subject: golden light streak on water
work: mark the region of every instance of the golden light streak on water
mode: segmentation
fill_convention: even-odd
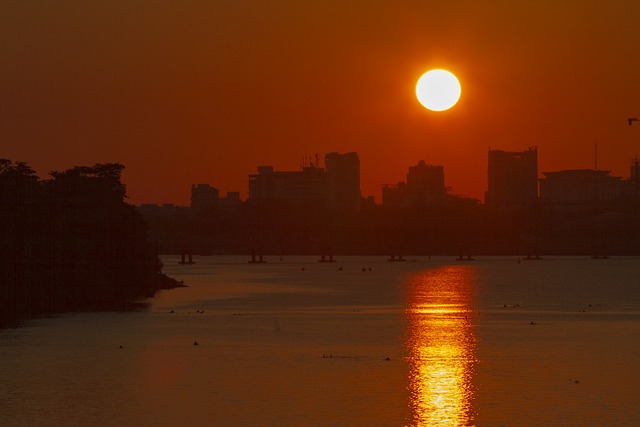
[[[474,271],[472,267],[464,266],[448,266],[433,270],[425,271],[410,278],[408,284],[409,296],[407,345],[409,353],[409,384],[413,417],[412,426],[467,426],[474,425],[474,402],[473,370],[476,363],[475,352],[475,339],[472,323],[473,312],[472,303],[474,280]]]

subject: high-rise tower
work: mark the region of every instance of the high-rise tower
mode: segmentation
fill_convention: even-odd
[[[360,205],[361,201],[360,180],[360,161],[357,153],[352,152],[341,154],[336,152],[332,152],[325,155],[325,162],[327,190],[327,204],[329,207],[345,209],[357,209]]]
[[[485,204],[494,207],[520,207],[529,206],[537,201],[538,193],[537,147],[530,147],[527,151],[509,152],[501,150],[488,150],[488,189],[485,195]]]

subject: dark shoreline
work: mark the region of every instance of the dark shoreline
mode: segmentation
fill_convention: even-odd
[[[25,321],[65,314],[85,312],[121,312],[145,309],[150,304],[142,300],[151,298],[159,291],[187,287],[184,283],[161,273],[157,273],[149,281],[148,285],[143,293],[101,299],[97,298],[70,303],[68,300],[62,301],[58,299],[49,299],[44,295],[29,294],[29,298],[20,298],[8,299],[1,302],[0,323],[0,329],[20,327]]]
[[[99,163],[92,166],[77,166],[62,172],[56,171],[50,172],[51,179],[41,180],[26,163],[0,159],[0,297],[0,325],[16,324],[23,320],[62,313],[130,309],[140,307],[139,301],[152,296],[159,290],[179,287],[180,283],[162,273],[162,264],[157,255],[157,246],[149,239],[147,223],[134,206],[126,202],[126,186],[120,181],[124,165],[117,163]]]

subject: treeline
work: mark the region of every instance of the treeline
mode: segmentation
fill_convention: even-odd
[[[273,255],[302,254],[427,256],[432,255],[506,255],[525,256],[560,255],[615,255],[640,256],[640,204],[637,198],[601,203],[574,205],[540,204],[522,208],[496,209],[467,200],[454,198],[443,206],[415,206],[403,208],[393,208],[377,205],[364,206],[359,211],[336,211],[318,205],[273,201],[258,203],[245,202],[230,209],[224,206],[213,207],[207,211],[193,212],[187,208],[160,209],[156,212],[145,212],[153,239],[158,241],[161,253],[178,253],[191,250],[194,254],[254,254]]]
[[[138,298],[152,295],[158,289],[175,286],[175,281],[161,274],[161,264],[154,246],[147,240],[147,224],[134,206],[125,202],[126,190],[120,179],[124,166],[116,163],[97,164],[91,167],[77,167],[61,172],[50,172],[50,179],[40,180],[27,163],[0,159],[0,263],[0,323],[47,313],[82,310],[110,309],[123,307]]]

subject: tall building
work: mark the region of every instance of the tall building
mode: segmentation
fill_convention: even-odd
[[[407,191],[410,197],[414,198],[414,203],[425,205],[439,205],[444,203],[446,194],[444,175],[444,166],[427,165],[422,159],[417,165],[409,167],[407,178]]]
[[[396,184],[387,184],[383,185],[382,192],[382,205],[388,207],[398,208],[403,207],[407,207],[407,191],[405,182],[400,182]]]
[[[354,152],[342,154],[333,151],[325,156],[325,168],[320,167],[316,155],[316,161],[303,164],[301,171],[274,171],[273,166],[258,166],[258,173],[249,175],[249,201],[270,200],[277,200],[299,202],[309,202],[320,203],[332,208],[358,208],[361,202],[360,183],[360,164],[358,155]]]
[[[630,169],[630,181],[632,182],[635,193],[639,193],[640,187],[640,161],[637,157],[632,160],[632,163]]]
[[[427,165],[422,159],[417,165],[408,167],[407,182],[400,182],[395,185],[384,185],[382,191],[382,204],[391,207],[428,206],[433,206],[442,205],[446,203],[447,190],[445,186],[444,175],[444,166]]]
[[[227,193],[226,197],[220,198],[219,204],[222,209],[228,212],[237,210],[242,205],[242,201],[240,197],[240,193],[235,191],[231,191]]]
[[[299,202],[306,202],[311,201],[320,202],[324,202],[325,198],[325,170],[314,165],[304,166],[301,171],[274,171],[272,166],[258,166],[258,173],[249,175],[249,201],[276,200]]]
[[[488,150],[488,189],[485,195],[485,204],[494,207],[524,207],[535,203],[538,197],[537,147],[530,147],[527,151],[509,152],[501,150]]]
[[[207,184],[193,184],[191,190],[191,210],[196,214],[204,213],[212,209],[217,206],[219,199],[219,190]]]
[[[353,209],[359,208],[361,203],[360,176],[360,161],[357,153],[351,152],[342,154],[333,152],[326,155],[325,159],[327,202],[327,206],[334,208]]]
[[[620,177],[609,176],[610,171],[585,169],[586,170],[567,170],[552,172],[543,172],[544,178],[540,179],[540,198],[542,202],[561,204],[579,204],[605,202],[631,196],[634,192],[634,183],[630,180],[624,180]]]

